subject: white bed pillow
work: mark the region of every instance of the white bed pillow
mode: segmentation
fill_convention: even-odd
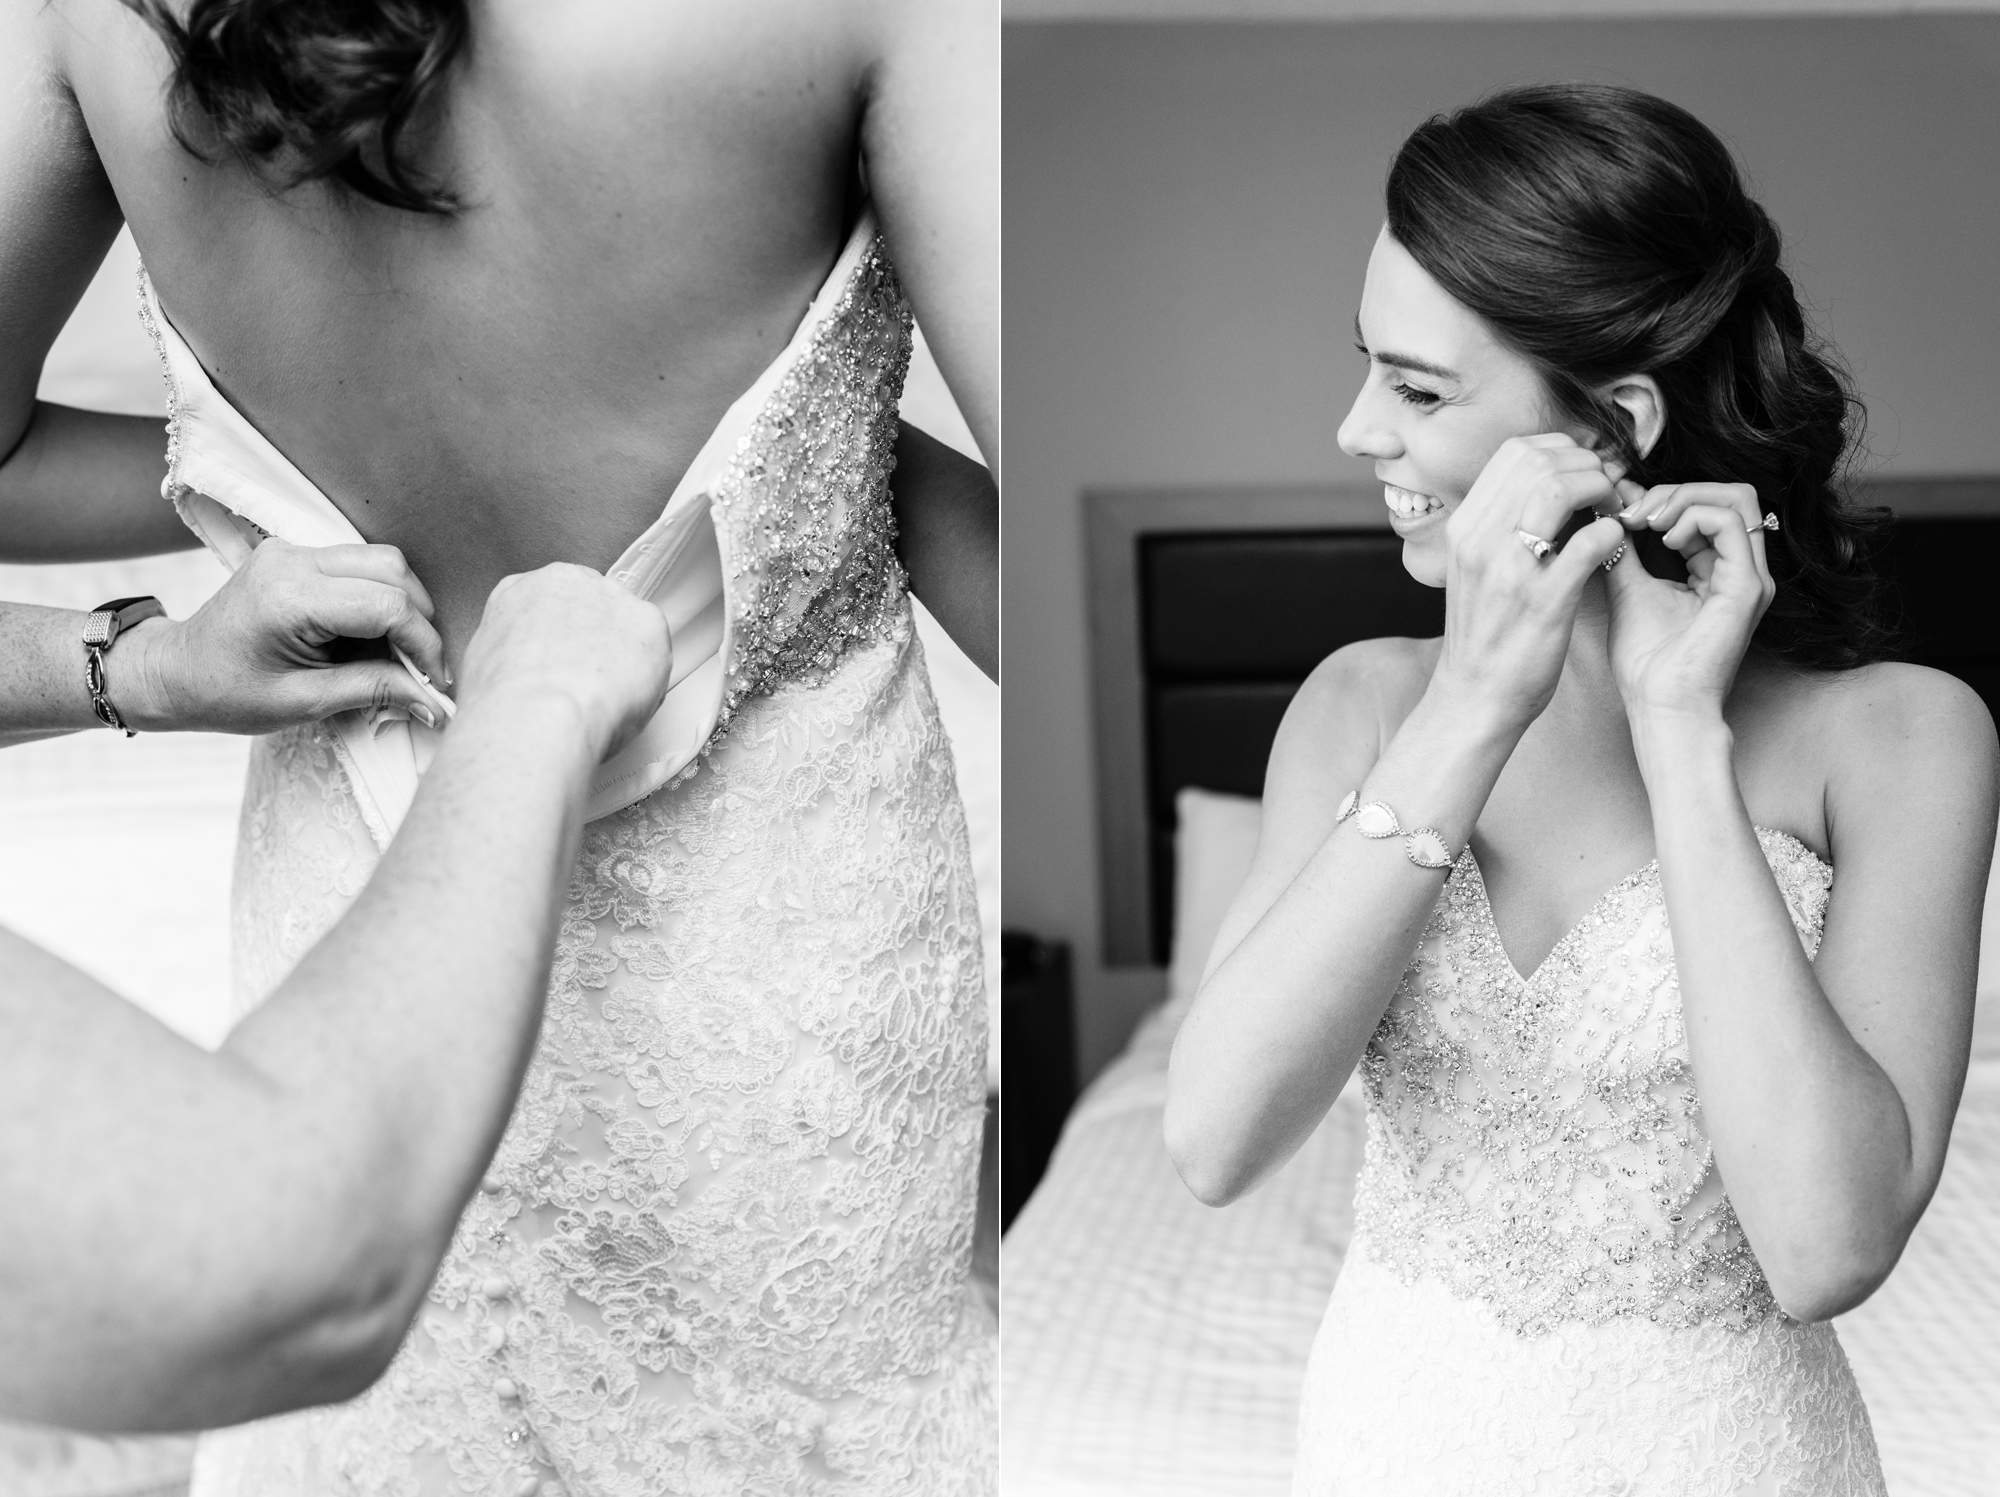
[[[1174,921],[1166,1010],[1177,1017],[1192,1002],[1224,916],[1247,877],[1258,840],[1261,820],[1260,799],[1185,787],[1176,796]]]

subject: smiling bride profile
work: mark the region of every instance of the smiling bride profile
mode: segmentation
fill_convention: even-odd
[[[1269,760],[1260,844],[1173,1053],[1165,1127],[1169,1152],[1196,1195],[1218,1206],[1254,1187],[1300,1147],[1357,1067],[1367,1094],[1368,1140],[1351,1244],[1305,1376],[1295,1491],[1302,1494],[1880,1494],[1884,1486],[1865,1407],[1831,1325],[1885,1281],[1937,1184],[1967,1062],[1980,916],[1996,820],[1996,735],[1979,698],[1947,675],[1895,662],[1868,551],[1881,520],[1846,508],[1837,486],[1858,408],[1780,266],[1780,237],[1715,134],[1679,107],[1631,89],[1562,84],[1512,90],[1421,126],[1398,151],[1356,321],[1367,374],[1338,435],[1344,451],[1373,460],[1411,574],[1447,592],[1443,638],[1368,640],[1323,661],[1292,703]]]

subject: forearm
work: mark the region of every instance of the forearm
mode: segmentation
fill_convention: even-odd
[[[20,992],[0,991],[19,1057],[0,1060],[0,1111],[15,1137],[39,1134],[39,1145],[0,1157],[0,1181],[21,1222],[0,1228],[0,1336],[17,1354],[0,1374],[0,1412],[106,1430],[210,1427],[355,1394],[378,1373],[401,1339],[505,1121],[537,1032],[557,909],[578,836],[582,787],[596,750],[561,703],[473,704],[452,725],[404,827],[356,905],[216,1055],[202,1054],[73,972],[14,943]]]
[[[455,721],[406,824],[357,904],[266,1004],[232,1034],[225,1050],[272,1080],[290,1114],[294,1178],[316,1182],[311,1190],[273,1210],[269,1228],[303,1245],[346,1237],[342,1253],[383,1291],[371,1306],[389,1331],[382,1354],[400,1340],[504,1127],[538,1030],[563,887],[575,858],[586,773],[598,754],[572,709],[554,700],[535,711],[495,712],[490,704],[475,704]]]
[[[1214,964],[1175,1043],[1165,1129],[1178,1167],[1196,1195],[1217,1205],[1235,1198],[1284,1162],[1309,1136],[1362,1056],[1433,911],[1448,872],[1420,867],[1407,857],[1402,839],[1364,839],[1350,821],[1333,828],[1298,875],[1233,949]],[[1393,808],[1406,832],[1434,827],[1450,850],[1463,847],[1522,730],[1434,686],[1404,721],[1360,788],[1362,802],[1381,801]]]
[[[81,640],[87,615],[81,611],[0,602],[0,746],[31,741],[98,725],[84,683],[85,652]]]
[[[94,713],[85,681],[86,651],[82,641],[87,611],[0,602],[0,747],[103,726]],[[146,678],[152,643],[172,626],[164,619],[145,620],[121,636],[104,656],[106,696],[132,726],[155,730],[171,726],[156,708],[157,687]]]
[[[26,428],[0,462],[0,561],[35,563],[117,559],[191,548],[199,542],[160,493],[165,471],[166,436],[163,420],[79,410],[38,401]]]
[[[1849,1031],[1830,1003],[1803,948],[1737,788],[1728,729],[1718,722],[1637,728],[1635,742],[1647,784],[1692,1066],[1707,1130],[1732,1203],[1782,1305],[1800,1318],[1821,1318],[1856,1303],[1891,1265],[1928,1190],[1913,1159],[1911,1121],[1893,1082]]]

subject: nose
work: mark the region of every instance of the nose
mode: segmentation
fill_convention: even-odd
[[[1393,422],[1393,412],[1385,406],[1382,392],[1371,368],[1337,432],[1337,444],[1346,455],[1381,460],[1392,459],[1402,455],[1402,446]]]

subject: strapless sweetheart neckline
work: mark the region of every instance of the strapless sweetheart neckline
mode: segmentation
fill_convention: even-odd
[[[1312,1355],[1301,1400],[1297,1497],[1366,1490],[1372,1497],[1617,1492],[1632,1497],[1739,1497],[1750,1491],[1818,1497],[1883,1497],[1865,1406],[1831,1325],[1798,1323],[1780,1311],[1718,1171],[1689,1050],[1669,920],[1656,857],[1605,889],[1530,975],[1522,975],[1502,948],[1482,875],[1469,848],[1455,865],[1359,1068],[1368,1108],[1367,1158],[1356,1186],[1355,1229]],[[1807,958],[1817,954],[1834,868],[1793,834],[1758,826],[1759,843]]]
[[[1594,899],[1554,943],[1530,972],[1524,974],[1511,954],[1507,952],[1493,909],[1489,889],[1469,841],[1459,861],[1478,893],[1478,904],[1486,930],[1505,959],[1507,967],[1523,990],[1533,987],[1561,956],[1569,952],[1593,920],[1625,893],[1659,875],[1658,856],[1616,880]],[[1831,874],[1832,866],[1799,837],[1779,829],[1753,824],[1753,829],[1761,839],[1768,836],[1789,844]]]

